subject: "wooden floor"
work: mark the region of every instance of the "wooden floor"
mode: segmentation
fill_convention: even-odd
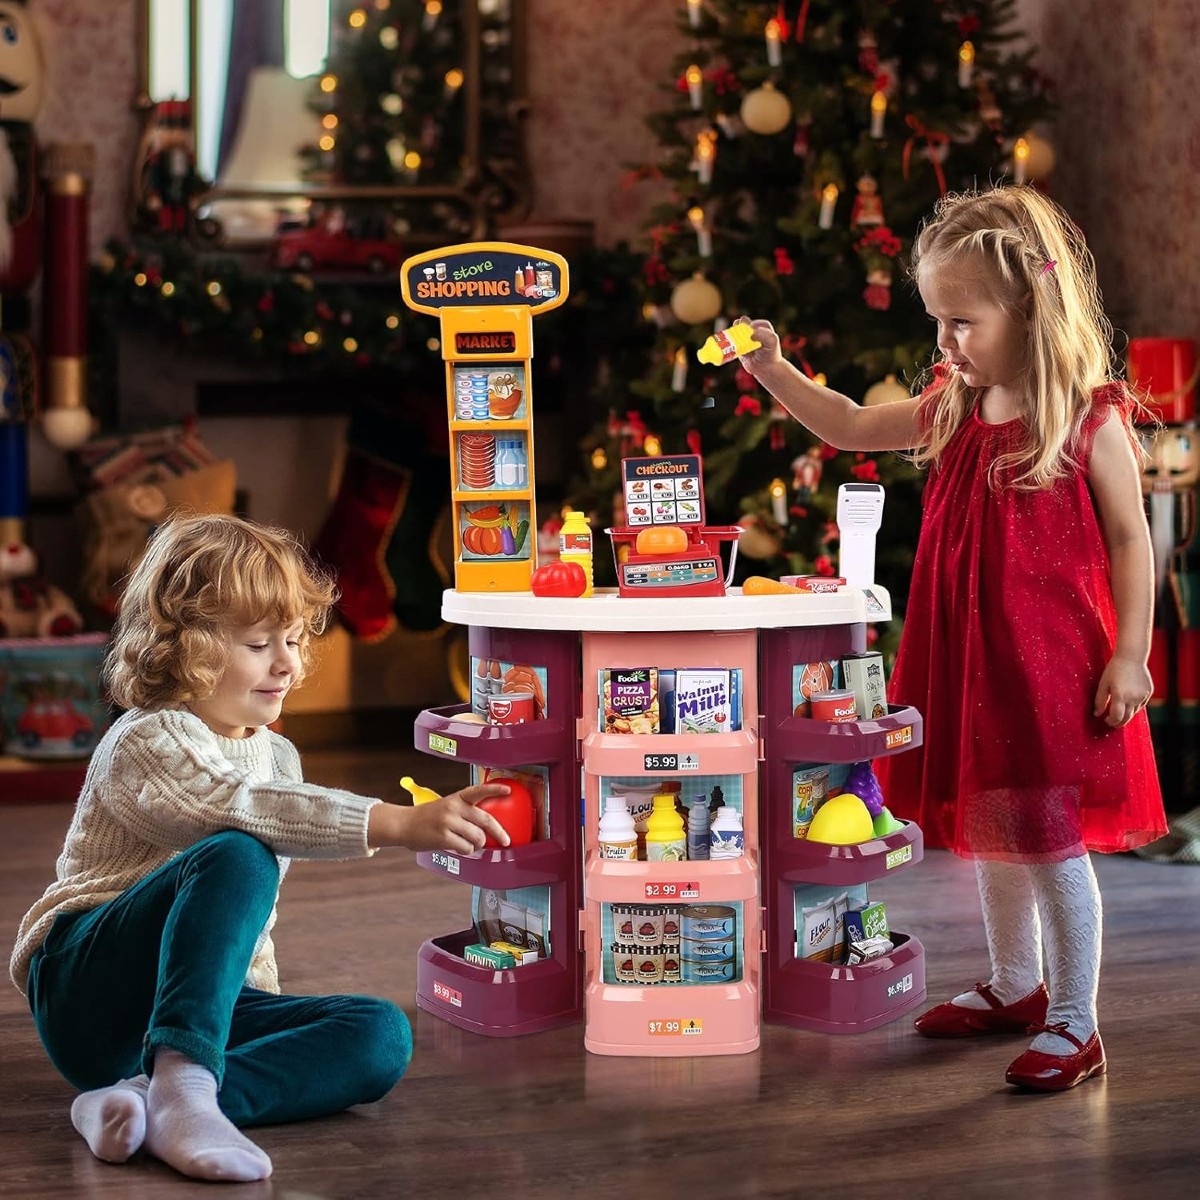
[[[270,1182],[239,1186],[233,1194],[296,1200],[411,1197],[621,1198],[872,1197],[1167,1198],[1196,1194],[1200,1171],[1200,869],[1146,864],[1131,856],[1099,857],[1096,864],[1105,900],[1105,954],[1101,993],[1101,1026],[1110,1061],[1110,1075],[1058,1096],[1019,1095],[1003,1084],[1003,1069],[1025,1044],[1021,1038],[943,1044],[918,1038],[907,1019],[865,1034],[836,1037],[766,1026],[759,1052],[736,1057],[660,1059],[600,1058],[583,1050],[581,1026],[520,1039],[489,1039],[467,1034],[415,1009],[416,952],[424,937],[461,928],[468,914],[468,890],[421,871],[407,853],[393,852],[366,863],[297,863],[285,884],[276,939],[284,984],[290,991],[366,991],[392,998],[414,1019],[417,1052],[409,1074],[385,1101],[332,1119],[253,1132],[276,1166]],[[22,998],[10,988],[0,988],[0,1197],[142,1200],[219,1194],[146,1158],[116,1168],[94,1160],[68,1124],[72,1093],[43,1056]],[[919,934],[926,947],[931,1002],[986,976],[982,932],[971,866],[936,852],[877,891],[897,925]],[[71,811],[67,805],[0,806],[0,945],[5,963],[18,919],[49,878]],[[308,778],[391,796],[404,769],[445,790],[466,781],[463,770],[401,752],[305,755]]]

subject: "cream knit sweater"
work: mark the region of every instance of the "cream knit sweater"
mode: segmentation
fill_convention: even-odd
[[[368,812],[379,800],[303,782],[298,754],[291,742],[263,727],[241,740],[219,736],[187,709],[173,708],[152,711],[132,710],[116,720],[93,753],[56,870],[57,878],[22,920],[10,962],[11,980],[25,993],[31,957],[45,939],[58,913],[90,910],[114,898],[200,839],[228,828],[248,832],[275,851],[285,872],[288,858],[339,859],[371,856],[367,841]],[[269,991],[280,991],[270,932],[275,920],[274,908],[256,948],[245,983]]]

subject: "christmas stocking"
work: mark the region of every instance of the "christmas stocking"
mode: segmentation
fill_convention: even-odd
[[[449,475],[445,459],[429,449],[426,430],[374,407],[355,414],[347,435],[347,453],[339,492],[312,547],[315,553],[335,570],[340,593],[336,614],[353,636],[373,642],[388,637],[399,624],[415,632],[439,628],[441,593],[449,578],[443,566],[434,560],[433,536],[439,514],[445,506]]]

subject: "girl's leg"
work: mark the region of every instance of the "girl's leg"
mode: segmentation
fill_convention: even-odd
[[[221,1116],[214,1096],[221,1080],[232,1012],[258,937],[271,912],[278,886],[278,864],[272,852],[250,836],[228,830],[196,844],[117,898],[89,912],[60,918],[31,967],[29,994],[37,1028],[51,1060],[69,1081],[87,1090],[107,1086],[144,1068],[153,1075],[159,1059],[174,1066],[173,1051],[211,1076],[211,1089],[185,1086],[171,1068],[149,1089],[147,1143],[152,1152],[185,1173],[228,1178],[215,1158],[235,1160],[232,1169],[239,1178],[259,1178],[270,1172],[269,1160]],[[207,1142],[220,1129],[217,1143],[200,1146],[183,1132],[201,1130]],[[258,1174],[245,1175],[251,1158]],[[183,1121],[167,1118],[186,1110]]]
[[[246,988],[234,1008],[224,1081],[219,1098],[222,1109],[238,1126],[273,1124],[319,1117],[383,1098],[404,1073],[412,1055],[412,1034],[406,1014],[390,1002],[368,996],[342,995],[304,997],[275,995]]]
[[[74,1128],[87,1142],[93,1154],[105,1162],[123,1163],[143,1145],[146,1128],[146,1092],[150,1081],[144,1074],[131,1079],[119,1081],[112,1086],[80,1093],[71,1106],[71,1118]]]
[[[1045,1024],[1065,1022],[1069,1031],[1085,1044],[1097,1030],[1097,1000],[1102,938],[1102,901],[1090,858],[1087,854],[1055,863],[1033,865],[1029,868],[1045,933],[1050,1003]],[[1030,1045],[1035,1050],[1051,1054],[1074,1055],[1079,1047],[1053,1033],[1041,1033]]]
[[[1002,1004],[1009,1005],[1029,995],[1042,980],[1042,955],[1039,916],[1029,869],[1026,865],[977,859],[975,866],[992,971],[990,989]],[[969,1008],[986,1009],[990,1007],[982,995],[974,990],[955,997],[951,1003]]]

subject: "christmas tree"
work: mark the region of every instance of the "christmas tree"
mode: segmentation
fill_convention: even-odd
[[[663,149],[659,162],[637,166],[636,175],[669,183],[670,196],[652,211],[637,291],[652,335],[648,354],[614,360],[596,395],[608,417],[585,442],[586,469],[573,498],[599,528],[612,522],[622,455],[701,452],[709,524],[741,523],[738,574],[834,573],[836,488],[846,480],[880,481],[888,491],[876,572],[901,610],[919,519],[920,477],[903,459],[891,454],[840,453],[820,443],[782,411],[736,362],[717,368],[698,364],[695,353],[707,336],[741,314],[772,319],[791,360],[807,374],[868,405],[904,397],[930,361],[934,335],[905,271],[917,226],[941,194],[1000,180],[1029,181],[1053,154],[1030,129],[1049,112],[1046,90],[1027,53],[1012,49],[1012,0],[795,0],[771,4],[720,0],[679,0],[682,42],[664,110],[647,118]]]

